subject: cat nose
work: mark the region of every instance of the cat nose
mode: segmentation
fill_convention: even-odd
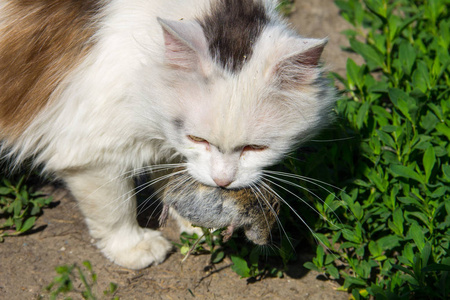
[[[224,188],[230,185],[233,181],[233,180],[221,178],[213,178],[214,182],[220,187],[224,187]]]

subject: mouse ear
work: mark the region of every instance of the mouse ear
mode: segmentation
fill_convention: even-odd
[[[294,87],[309,84],[317,78],[320,73],[319,62],[324,48],[328,41],[327,39],[298,39],[290,46],[285,48],[285,52],[275,64],[271,73],[274,79],[284,87]]]
[[[196,21],[175,21],[158,18],[158,22],[162,25],[165,47],[165,59],[167,65],[173,68],[188,71],[203,71],[206,64],[204,57],[205,58],[208,52],[208,45],[201,26]]]

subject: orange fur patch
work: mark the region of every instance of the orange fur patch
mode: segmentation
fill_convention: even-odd
[[[23,132],[32,120],[49,102],[52,94],[65,76],[77,66],[95,42],[94,37],[100,8],[99,1],[93,0],[10,0],[5,6],[0,14],[0,138],[15,139]]]

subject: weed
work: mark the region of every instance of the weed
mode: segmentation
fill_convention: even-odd
[[[85,261],[82,263],[83,267],[80,267],[76,264],[59,266],[55,268],[56,271],[59,275],[55,277],[53,281],[46,287],[46,290],[49,294],[49,299],[57,299],[61,294],[65,295],[70,292],[72,292],[80,295],[84,298],[82,299],[93,300],[100,298],[95,294],[95,287],[97,283],[97,275],[93,270],[90,261]],[[111,299],[117,300],[120,298],[113,296],[117,290],[118,286],[111,282],[107,290],[103,291],[103,298],[107,297]],[[81,281],[80,288],[74,288],[74,282]],[[72,299],[69,297],[65,297],[65,299]],[[44,297],[40,298],[44,300]]]
[[[210,255],[210,263],[213,265],[222,262],[225,257],[229,257],[233,264],[230,268],[242,278],[254,278],[256,279],[266,277],[282,277],[285,268],[280,268],[274,267],[269,264],[262,265],[262,258],[270,256],[280,256],[280,254],[272,249],[258,247],[240,239],[236,234],[227,243],[223,243],[221,234],[222,229],[211,231],[202,227],[203,232],[203,236],[200,237],[196,234],[190,235],[183,232],[180,237],[180,243],[175,244],[180,250],[181,254],[185,255],[184,261],[191,254],[197,255],[204,254]],[[287,247],[289,253],[293,248]],[[285,253],[284,257],[289,257]],[[286,267],[288,258],[284,266]]]
[[[221,238],[221,230],[211,231],[205,228],[202,228],[203,234],[200,238],[196,233],[191,235],[184,232],[180,235],[180,244],[175,242],[175,246],[179,248],[182,255],[185,255],[185,259],[183,261],[188,258],[190,254],[209,254],[211,257],[211,263],[216,264],[221,262],[225,256],[225,255]]]
[[[47,206],[52,202],[52,198],[45,196],[38,192],[32,192],[25,183],[26,176],[21,176],[19,180],[11,182],[11,181],[3,177],[0,186],[0,219],[5,220],[0,223],[0,242],[3,242],[5,236],[12,236],[21,234],[26,232],[33,228],[37,217],[41,212],[43,208]]]
[[[323,196],[324,202],[314,201],[316,209],[325,221],[317,221],[314,227],[326,237],[320,240],[326,247],[325,251],[318,249],[314,261],[304,265],[309,268],[323,271],[331,277],[345,279],[342,289],[350,291],[355,299],[374,296],[378,299],[445,299],[449,297],[450,243],[450,164],[450,53],[450,16],[448,0],[413,1],[357,0],[336,1],[343,17],[355,27],[345,32],[350,42],[350,50],[360,54],[366,62],[358,66],[351,58],[347,62],[347,77],[335,76],[346,88],[336,107],[341,135],[337,132],[337,140],[349,138],[345,143],[335,143],[322,148],[300,165],[294,162],[291,167],[340,186],[342,191]],[[335,263],[333,256],[340,261],[340,270]],[[307,166],[310,162],[321,174]],[[342,178],[349,178],[347,182],[338,182]]]

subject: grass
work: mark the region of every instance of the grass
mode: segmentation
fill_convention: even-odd
[[[19,235],[30,231],[33,227],[38,216],[42,214],[42,209],[46,207],[52,202],[52,198],[35,191],[27,186],[26,181],[27,177],[23,175],[18,178],[8,179],[6,177],[0,178],[0,243],[3,242],[5,237]]]

